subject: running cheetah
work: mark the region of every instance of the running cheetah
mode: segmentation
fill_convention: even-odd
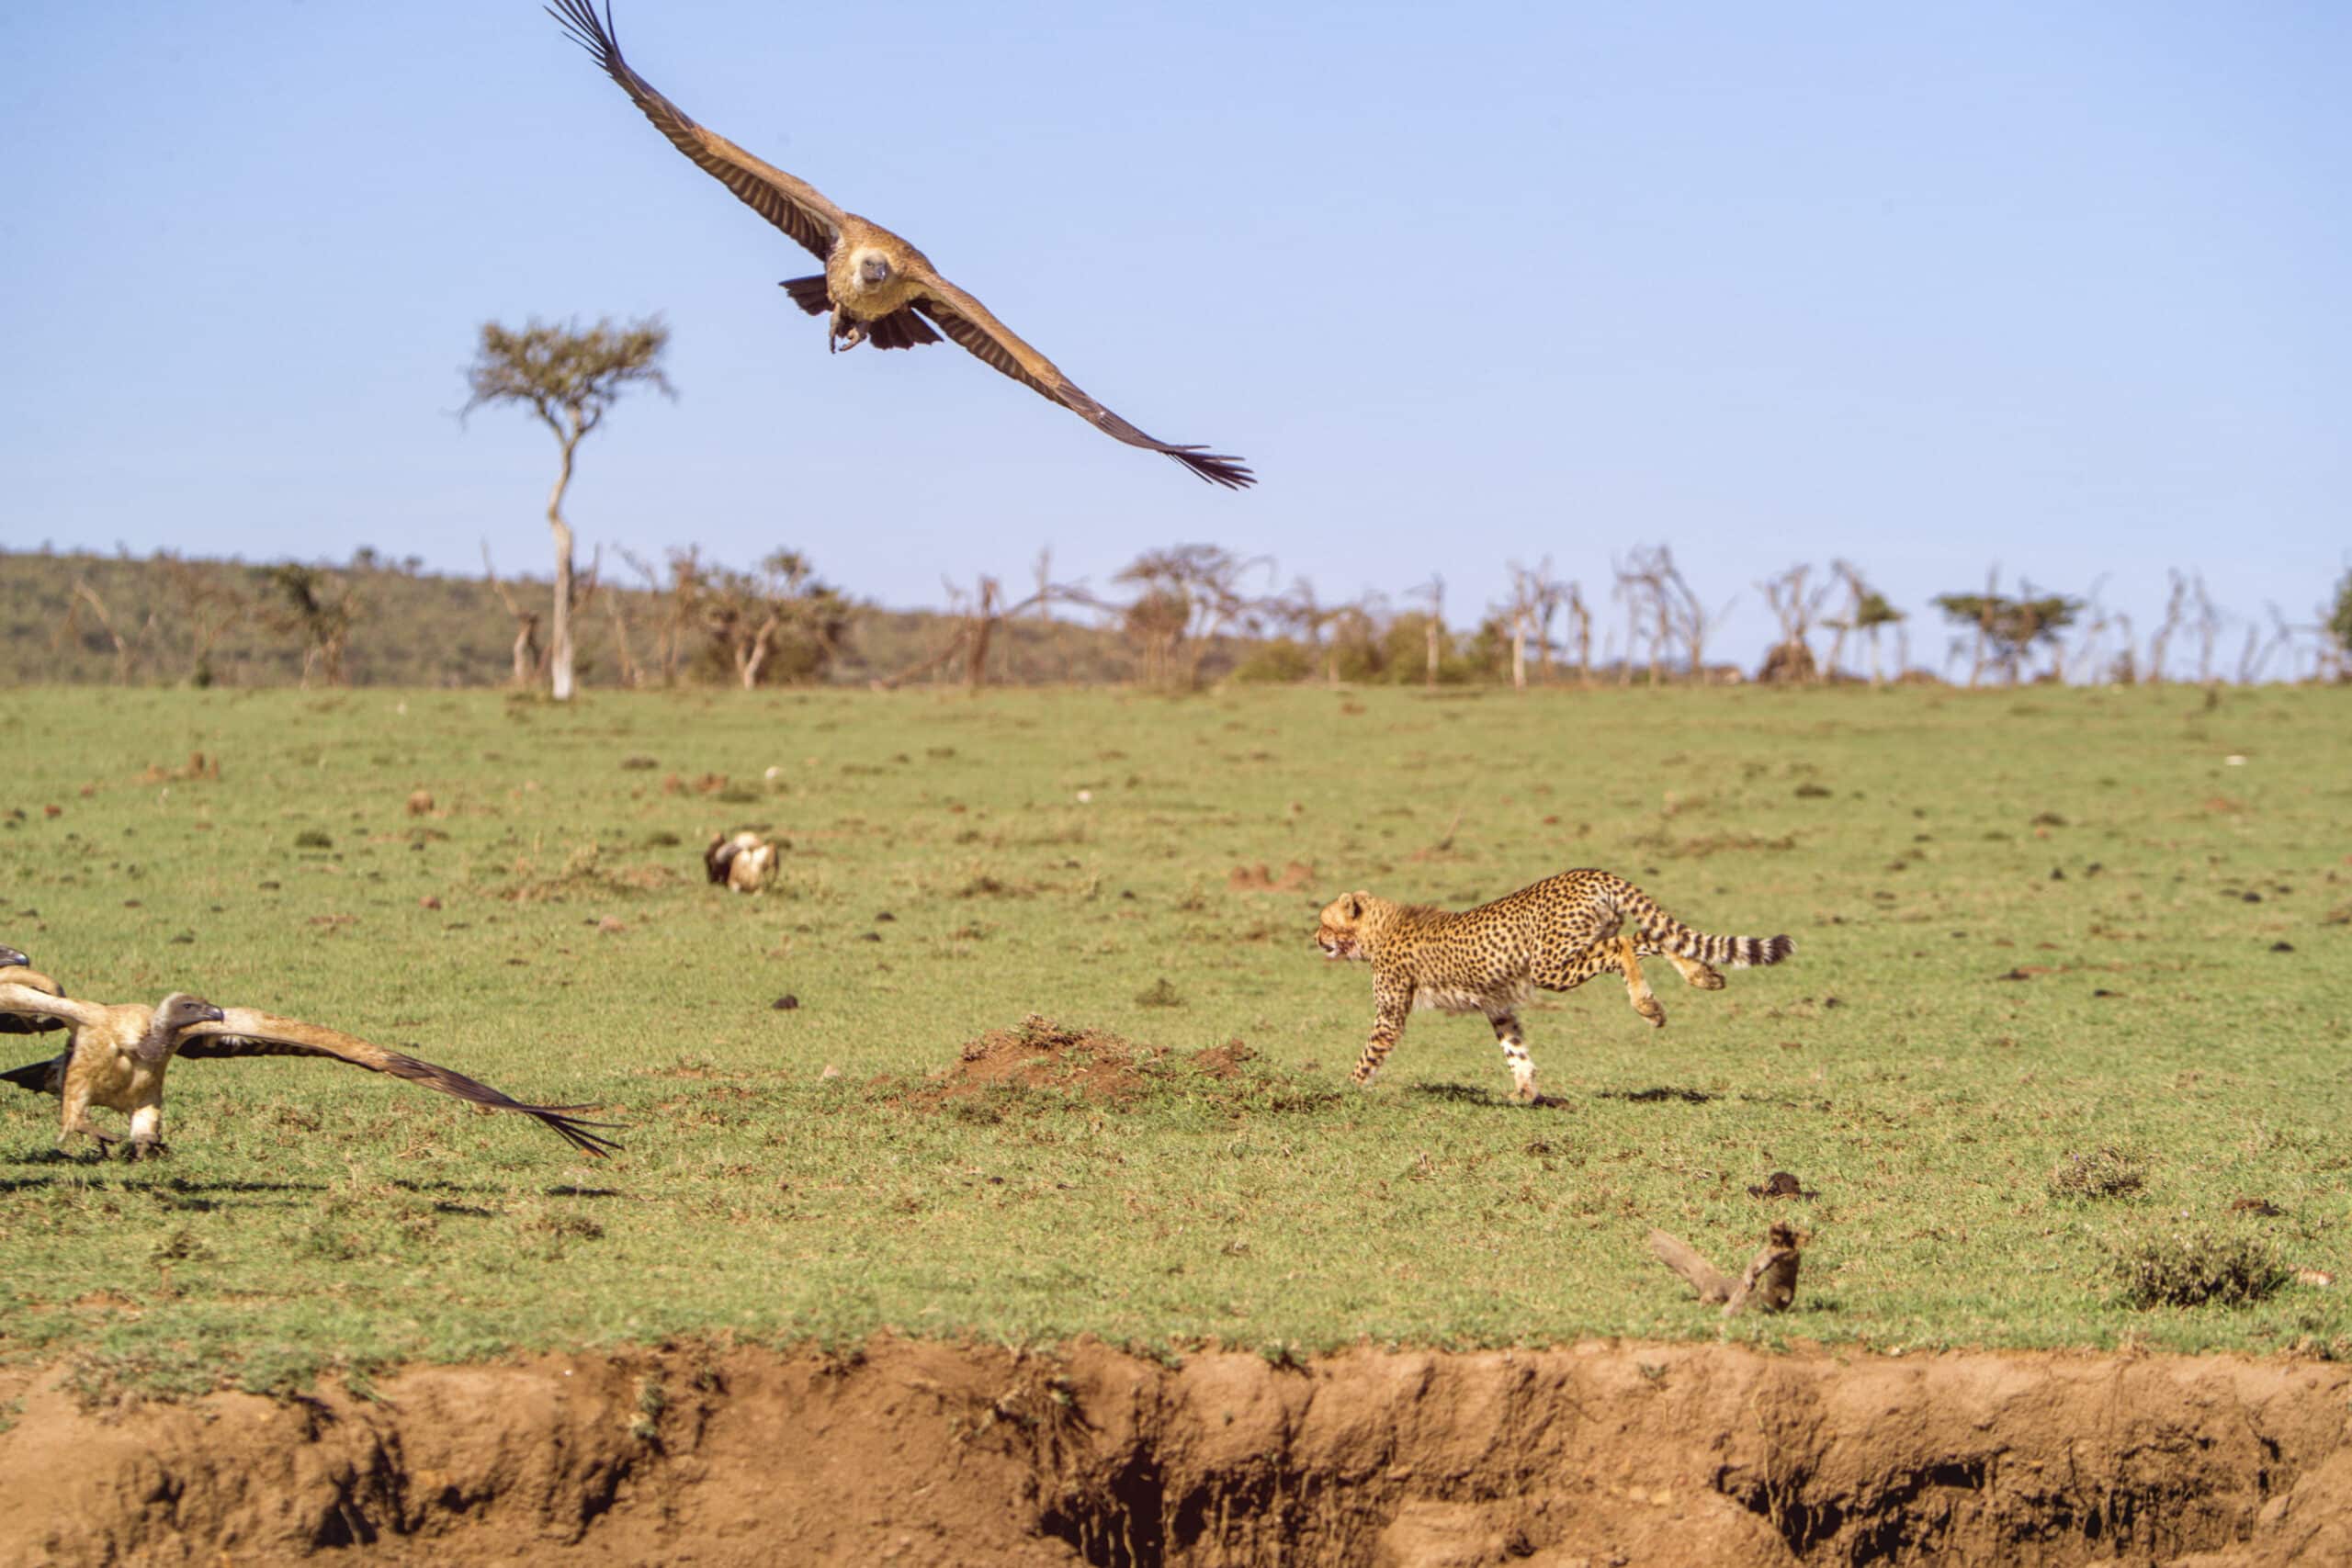
[[[1655,1026],[1663,1026],[1666,1014],[1642,977],[1639,957],[1665,956],[1690,986],[1713,991],[1725,983],[1711,964],[1738,967],[1779,963],[1793,951],[1787,935],[1763,939],[1704,934],[1674,919],[1637,887],[1605,870],[1579,869],[1561,873],[1474,909],[1454,913],[1422,905],[1401,905],[1361,890],[1342,896],[1323,909],[1316,940],[1329,960],[1366,960],[1373,964],[1376,1021],[1351,1077],[1368,1086],[1402,1034],[1409,1011],[1418,1007],[1485,1014],[1492,1026],[1514,1078],[1514,1098],[1530,1102],[1538,1097],[1516,1010],[1532,987],[1566,992],[1601,972],[1623,975],[1633,1008]],[[1629,920],[1634,933],[1619,934]]]

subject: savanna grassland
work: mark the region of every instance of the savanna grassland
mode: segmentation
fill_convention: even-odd
[[[2352,1274],[2352,693],[2030,688],[2020,692],[1244,692],[1176,700],[1108,692],[593,695],[570,709],[477,693],[19,691],[0,694],[0,934],[83,997],[152,1001],[174,987],[329,1023],[483,1077],[522,1099],[606,1106],[628,1152],[592,1165],[536,1126],[328,1063],[186,1061],[171,1077],[168,1163],[126,1167],[54,1153],[55,1102],[16,1092],[0,1101],[0,1350],[164,1387],[281,1384],[323,1369],[694,1336],[838,1342],[878,1328],[1031,1344],[1089,1332],[1134,1348],[1540,1344],[1587,1336],[1713,1337],[1719,1325],[1642,1250],[1654,1224],[1735,1261],[1781,1215],[1812,1232],[1797,1311],[1731,1334],[1874,1347],[2103,1345],[2352,1350],[2346,1288],[2291,1284],[2248,1308],[2132,1308],[2118,1293],[2116,1256],[2188,1227],[2256,1237],[2288,1266]],[[1706,996],[1654,975],[1670,1025],[1644,1026],[1611,976],[1524,1013],[1548,1105],[1520,1107],[1483,1021],[1420,1013],[1374,1092],[1345,1081],[1370,1020],[1369,970],[1323,963],[1309,944],[1318,905],[1349,887],[1460,906],[1581,863],[1617,869],[1702,930],[1796,938],[1795,960]],[[1140,1043],[1122,1091],[958,1085],[962,1046],[1033,1014]],[[779,886],[750,899],[705,885],[697,857],[709,834],[749,824],[789,840]],[[1766,1201],[1747,1189],[1784,1168],[1815,1196]]]

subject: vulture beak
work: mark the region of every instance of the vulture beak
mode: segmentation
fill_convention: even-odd
[[[224,1010],[216,1005],[207,1004],[202,1010],[199,1021],[219,1022],[225,1022]]]
[[[19,950],[5,945],[0,945],[0,966],[16,966],[29,967],[29,957]]]

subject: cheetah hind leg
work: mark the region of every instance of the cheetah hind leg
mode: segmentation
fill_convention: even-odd
[[[1670,953],[1663,953],[1687,983],[1693,987],[1703,990],[1720,990],[1725,987],[1725,979],[1720,973],[1702,962]]]
[[[1630,935],[1617,937],[1619,965],[1625,980],[1630,1002],[1634,1010],[1655,1027],[1662,1027],[1666,1021],[1665,1010],[1656,998],[1642,974],[1634,938]]]

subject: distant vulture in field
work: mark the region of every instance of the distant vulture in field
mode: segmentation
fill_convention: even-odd
[[[548,10],[676,148],[745,203],[825,263],[824,274],[784,282],[795,302],[812,315],[830,313],[828,349],[871,342],[879,349],[906,348],[941,341],[933,326],[993,368],[1061,405],[1122,443],[1167,455],[1206,481],[1235,490],[1255,483],[1251,470],[1238,458],[1154,439],[1080,389],[1050,360],[1008,329],[975,298],[941,276],[922,253],[902,238],[837,206],[808,183],[770,165],[691,119],[630,69],[616,40],[608,2],[601,21],[589,0],[556,0]]]
[[[730,835],[719,834],[711,840],[705,855],[707,876],[711,885],[723,885],[743,893],[755,893],[764,886],[775,869],[778,856],[778,846],[749,829]]]
[[[0,1082],[62,1099],[61,1145],[84,1134],[108,1152],[119,1138],[100,1132],[88,1119],[93,1104],[122,1112],[130,1118],[129,1156],[166,1154],[161,1132],[164,1075],[175,1058],[268,1055],[321,1056],[394,1076],[493,1110],[520,1111],[544,1123],[585,1154],[598,1157],[621,1146],[587,1130],[608,1123],[582,1122],[568,1114],[582,1106],[528,1106],[468,1077],[328,1029],[249,1009],[222,1009],[187,993],[173,993],[158,1007],[86,1003],[37,988],[0,969],[0,1015],[22,1021],[52,1020],[74,1030],[68,1050],[55,1057],[0,1073]]]

